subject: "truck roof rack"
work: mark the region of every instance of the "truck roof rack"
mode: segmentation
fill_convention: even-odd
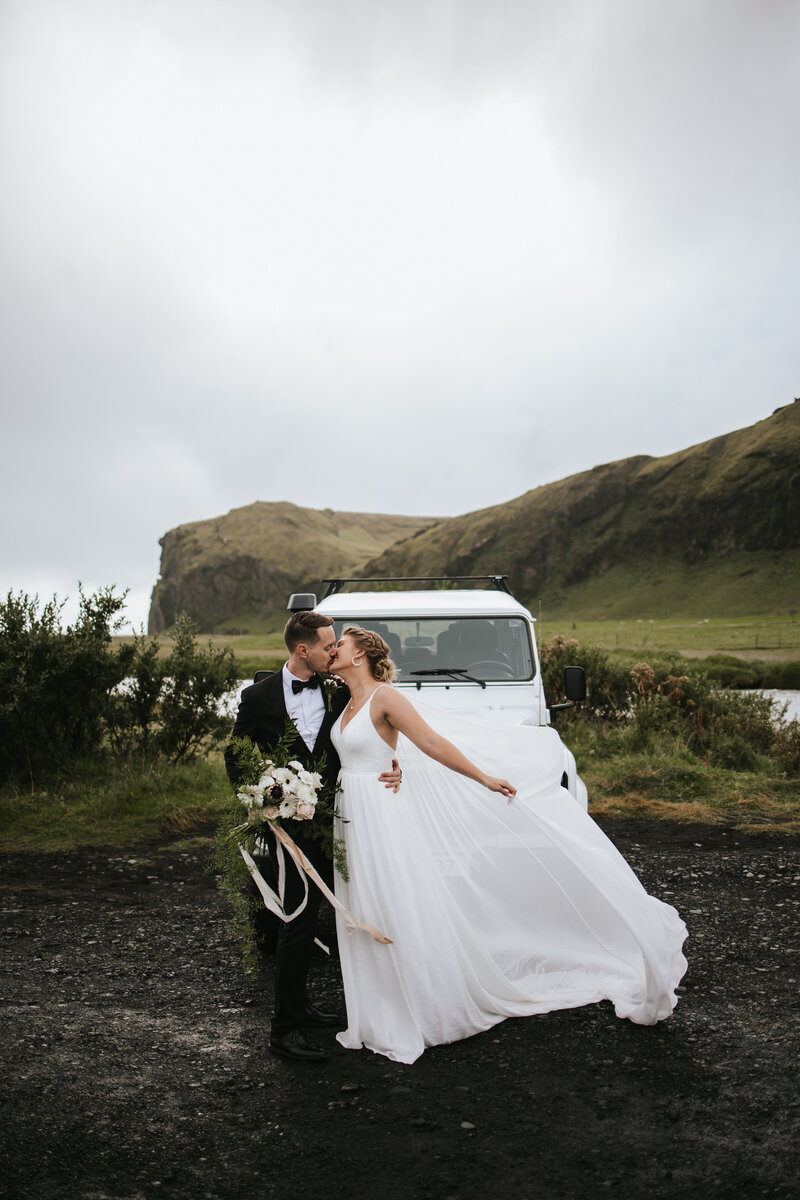
[[[430,577],[383,577],[361,578],[354,577],[329,579],[321,580],[328,586],[323,598],[333,595],[340,591],[344,584],[353,583],[432,583],[441,581],[452,582],[464,582],[489,581],[496,590],[512,595],[507,582],[508,575],[454,576],[443,575]]]

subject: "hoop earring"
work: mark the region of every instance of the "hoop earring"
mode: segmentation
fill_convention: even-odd
[[[363,664],[363,654],[361,658],[357,662],[355,656],[351,660],[353,666],[358,667]]]

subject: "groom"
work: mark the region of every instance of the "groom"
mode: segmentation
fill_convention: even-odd
[[[328,711],[321,683],[334,656],[335,640],[332,618],[312,611],[294,612],[285,626],[284,638],[289,656],[282,670],[244,689],[231,738],[246,737],[266,755],[283,735],[290,716],[299,734],[291,751],[305,767],[325,755],[324,783],[336,783],[340,763],[330,739],[331,728],[350,698],[346,687],[335,691]],[[305,910],[293,921],[280,923],[275,958],[274,979],[275,1009],[271,1026],[270,1049],[275,1053],[296,1061],[320,1062],[330,1055],[310,1040],[304,1030],[308,1027],[342,1027],[339,1015],[320,1011],[308,1000],[307,979],[317,927],[317,919],[322,895],[311,882]],[[316,840],[293,830],[290,835],[328,885],[333,887],[332,868]],[[303,882],[295,864],[286,855],[285,905],[291,914],[303,900]],[[276,890],[275,837],[266,826],[270,855],[265,873],[272,888]],[[234,788],[239,785],[240,773],[230,744],[225,751],[226,770]],[[402,775],[395,759],[392,771],[379,776],[386,786],[396,791]]]

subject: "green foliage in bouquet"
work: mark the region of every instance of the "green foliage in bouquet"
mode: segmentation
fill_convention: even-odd
[[[299,820],[283,815],[266,818],[264,809],[279,809],[287,788],[276,781],[272,783],[272,772],[277,771],[281,778],[299,774],[289,764],[296,761],[292,746],[296,747],[298,733],[290,718],[284,733],[265,759],[256,745],[248,738],[237,738],[231,743],[240,778],[235,799],[217,827],[210,869],[218,873],[218,888],[231,905],[232,915],[229,927],[241,951],[244,969],[248,973],[256,967],[260,955],[254,919],[261,905],[260,895],[253,896],[254,888],[249,870],[240,852],[241,845],[257,860],[261,852],[260,844],[269,823],[279,824],[292,839],[299,833],[320,843],[322,849],[342,878],[348,879],[344,842],[334,836],[334,818],[341,817],[335,802],[339,784],[322,784],[326,762],[324,755],[302,771],[304,776],[317,776],[321,782],[313,788],[316,799],[313,818]],[[258,792],[263,793],[263,803],[258,802]],[[265,774],[270,777],[264,787]],[[309,888],[317,886],[309,880]]]

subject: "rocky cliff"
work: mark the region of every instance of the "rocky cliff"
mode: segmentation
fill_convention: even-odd
[[[183,525],[166,533],[159,541],[162,548],[160,577],[153,591],[148,626],[152,634],[171,626],[179,612],[187,612],[205,632],[220,629],[243,632],[258,625],[277,609],[284,609],[290,592],[318,589],[320,580],[333,574],[353,575],[367,560],[393,544],[431,525],[435,519],[381,514],[348,513],[305,508],[289,503],[256,502],[220,517]]]

